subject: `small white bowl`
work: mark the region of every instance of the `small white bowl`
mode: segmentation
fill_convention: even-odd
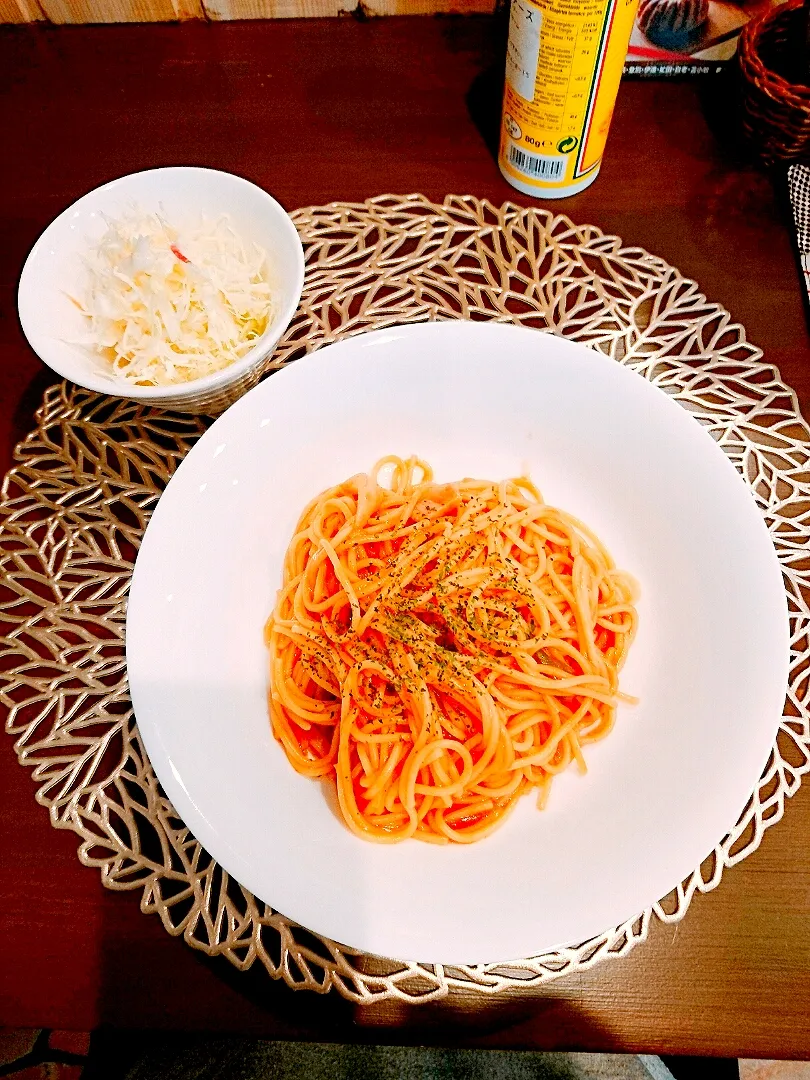
[[[304,276],[304,257],[300,238],[289,216],[268,193],[241,177],[210,169],[190,167],[169,167],[126,175],[89,192],[57,217],[37,240],[25,263],[19,284],[18,307],[22,328],[36,354],[57,373],[88,389],[153,405],[196,413],[218,413],[258,382],[266,360],[290,322],[300,299]],[[89,348],[74,344],[86,333],[85,319],[67,294],[81,289],[83,255],[100,239],[106,228],[105,218],[114,218],[134,204],[148,212],[160,212],[172,223],[226,214],[239,234],[258,243],[267,253],[275,311],[267,330],[245,356],[218,372],[184,383],[163,387],[136,386],[115,373],[102,357]]]

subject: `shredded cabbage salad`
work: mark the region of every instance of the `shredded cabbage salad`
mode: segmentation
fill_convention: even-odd
[[[108,221],[105,234],[86,259],[88,278],[84,298],[74,300],[89,322],[87,343],[102,353],[111,363],[115,373],[138,385],[160,386],[186,382],[220,370],[246,354],[268,326],[273,312],[266,253],[256,244],[242,241],[225,215],[215,220],[201,216],[198,224],[178,230],[158,215],[132,207],[116,220]]]

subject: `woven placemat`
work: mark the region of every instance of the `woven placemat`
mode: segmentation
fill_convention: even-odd
[[[0,622],[4,657],[0,685],[19,762],[32,769],[37,801],[48,808],[53,826],[77,833],[81,862],[98,868],[108,889],[140,891],[142,911],[157,913],[168,931],[208,954],[224,956],[240,969],[258,964],[291,986],[325,992],[332,987],[356,1002],[394,998],[429,1001],[458,988],[486,993],[532,985],[626,953],[646,937],[652,919],[674,922],[684,916],[694,894],[717,886],[725,869],[754,851],[810,768],[810,717],[807,706],[810,598],[810,431],[798,412],[795,396],[722,308],[706,300],[696,284],[655,256],[548,211],[451,195],[439,206],[420,196],[383,196],[358,204],[339,203],[299,210],[293,216],[306,250],[307,274],[300,308],[267,368],[277,369],[313,349],[352,334],[408,321],[459,318],[513,322],[547,330],[597,348],[654,382],[704,424],[746,480],[770,530],[784,574],[791,619],[790,682],[783,720],[765,771],[739,821],[702,865],[655,907],[585,943],[522,961],[465,968],[373,958],[315,936],[242,890],[201,848],[166,799],[144,752],[128,699],[124,649],[126,599],[135,555],[147,521],[167,481],[209,421],[115,400],[63,383],[50,389],[3,485],[0,543]]]

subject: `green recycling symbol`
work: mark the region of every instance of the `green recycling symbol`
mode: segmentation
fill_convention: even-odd
[[[575,149],[578,144],[578,138],[572,135],[563,138],[557,145],[557,150],[561,153],[567,153]]]

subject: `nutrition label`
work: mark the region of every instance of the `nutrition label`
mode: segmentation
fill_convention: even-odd
[[[582,114],[582,108],[586,100],[595,51],[598,45],[601,13],[596,11],[596,17],[577,24],[560,17],[550,16],[546,19],[545,40],[542,62],[538,64],[538,76],[534,100],[540,122],[556,127],[561,133],[566,128],[573,128]]]
[[[532,177],[537,184],[545,182],[567,183],[585,175],[600,162],[638,0],[512,0],[507,63],[501,155],[501,169]]]
[[[513,0],[510,15],[510,31],[507,49],[507,61],[506,76],[516,92],[522,97],[530,101],[534,99],[539,56],[541,14],[540,10],[524,0]]]

